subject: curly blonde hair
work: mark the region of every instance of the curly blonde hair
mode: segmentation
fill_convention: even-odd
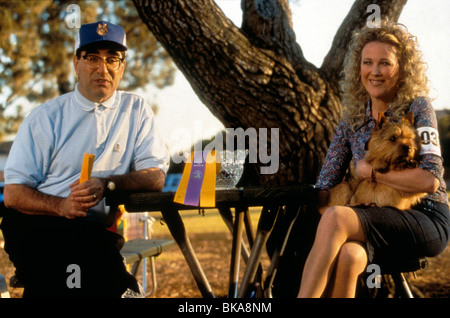
[[[355,33],[344,61],[343,75],[343,79],[340,83],[342,91],[343,120],[353,129],[363,124],[365,120],[365,106],[370,97],[368,93],[365,89],[361,80],[361,54],[364,47],[367,43],[376,41],[393,45],[397,48],[397,56],[399,63],[401,76],[398,83],[398,92],[390,107],[394,115],[399,118],[405,115],[412,101],[419,96],[427,96],[429,92],[428,81],[426,74],[427,66],[422,59],[422,54],[419,49],[416,37],[410,34],[405,26],[401,24],[388,21],[384,21],[379,28],[373,28],[365,27]]]

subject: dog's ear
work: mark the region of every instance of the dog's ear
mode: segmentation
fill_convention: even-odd
[[[384,113],[379,112],[378,114],[378,118],[376,126],[377,129],[380,129],[387,120],[384,114]]]
[[[407,113],[403,119],[402,117],[402,122],[404,123],[408,123],[412,125],[414,125],[414,115],[412,111],[411,111]]]

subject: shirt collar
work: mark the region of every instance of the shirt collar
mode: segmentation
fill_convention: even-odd
[[[91,101],[82,95],[80,91],[79,92],[78,84],[76,84],[74,95],[78,105],[85,111],[89,111],[88,112],[93,110],[97,107],[101,105],[107,108],[112,108],[110,109],[116,108],[118,104],[117,101],[117,91],[114,91],[113,95],[108,99],[101,103],[99,103]]]
[[[373,119],[372,115],[371,114],[371,101],[369,100],[366,104],[366,118],[369,119]],[[389,118],[393,116],[393,113],[391,109],[389,108],[384,112],[385,117]]]
[[[366,104],[366,108],[365,112],[366,116],[365,122],[359,126],[356,127],[355,130],[356,131],[367,125],[375,125],[376,121],[372,116],[371,111],[371,100],[368,100]],[[384,114],[386,118],[390,118],[393,117],[393,113],[391,109],[389,107]]]

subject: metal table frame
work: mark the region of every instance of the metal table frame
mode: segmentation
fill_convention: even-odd
[[[284,217],[288,217],[290,221],[286,232],[285,243],[276,250],[271,260],[270,268],[264,285],[270,285],[276,273],[276,266],[289,236],[290,230],[303,205],[310,204],[315,198],[315,189],[310,185],[296,185],[294,186],[259,187],[240,188],[228,190],[216,190],[216,207],[219,211],[224,221],[232,233],[232,252],[230,266],[229,286],[228,297],[233,298],[240,298],[249,297],[249,287],[254,283],[263,293],[262,270],[260,262],[263,250],[277,218],[286,205],[293,204],[298,207],[294,213],[282,213]],[[174,202],[174,192],[149,193],[120,193],[107,198],[107,203],[111,205],[124,204],[127,212],[161,212],[171,234],[182,252],[203,297],[210,298],[215,297],[210,285],[193,249],[179,211],[196,209],[196,207],[182,205]],[[262,211],[258,223],[254,238],[249,213],[249,207],[262,207]],[[247,264],[244,273],[240,286],[238,286],[239,262],[241,253]],[[245,225],[247,236],[251,251],[247,250],[242,240],[242,233]],[[235,223],[233,220],[231,208],[235,209]],[[270,297],[270,288],[266,288],[266,297]],[[260,294],[252,297],[262,297]]]

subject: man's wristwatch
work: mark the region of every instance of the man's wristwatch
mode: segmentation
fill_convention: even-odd
[[[114,192],[116,188],[116,184],[110,179],[108,178],[103,179],[105,180],[104,196],[105,196],[109,193]]]
[[[106,186],[107,190],[110,192],[111,192],[115,191],[116,187],[116,184],[111,180],[107,179]]]

